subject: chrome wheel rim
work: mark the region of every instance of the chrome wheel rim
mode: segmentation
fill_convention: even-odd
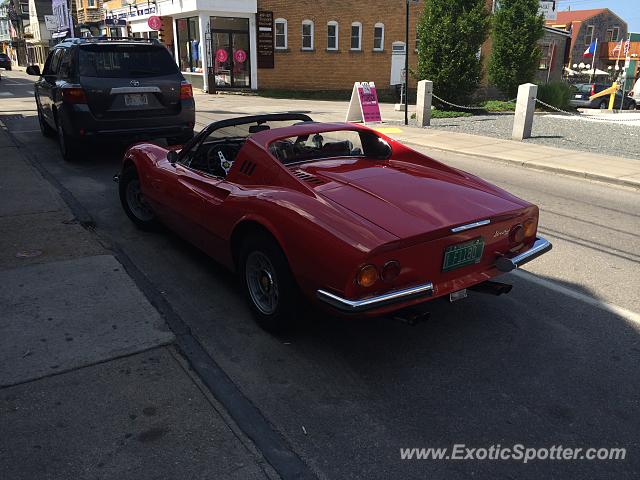
[[[129,208],[136,218],[137,218],[141,221],[146,222],[153,220],[154,216],[153,212],[146,202],[140,188],[139,180],[136,178],[129,181],[126,187],[126,197]]]
[[[250,253],[246,260],[245,271],[245,276],[246,282],[251,299],[260,312],[266,315],[273,314],[277,309],[279,297],[279,290],[274,268],[269,258],[263,252],[255,251]]]

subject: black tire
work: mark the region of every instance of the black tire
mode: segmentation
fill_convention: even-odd
[[[194,134],[193,129],[192,131],[176,137],[170,137],[166,139],[169,146],[176,145],[182,145],[186,143],[193,138]]]
[[[146,231],[153,231],[157,230],[159,223],[155,214],[145,201],[140,189],[140,184],[137,170],[132,166],[125,169],[119,178],[119,195],[122,206],[125,212],[132,222],[140,229]]]
[[[41,111],[40,107],[38,105],[37,109],[38,121],[40,129],[43,136],[47,137],[51,137],[55,136],[56,132],[51,126],[47,124]]]
[[[13,69],[11,68],[13,67],[10,66],[6,67],[6,69],[7,71],[11,71]]]
[[[65,161],[72,162],[78,160],[82,151],[81,145],[79,140],[75,140],[68,136],[60,119],[56,117],[56,125],[58,141],[61,155]]]
[[[602,110],[607,109],[608,109],[608,100],[604,100],[599,103],[598,108]]]
[[[277,242],[270,236],[266,234],[257,234],[246,238],[241,247],[238,270],[243,289],[248,302],[256,321],[264,330],[274,333],[285,331],[293,325],[294,318],[300,307],[300,298],[299,291],[288,264],[286,257]],[[270,308],[264,308],[270,302],[261,300],[260,294],[269,297],[275,288],[275,298]],[[258,274],[255,269],[257,260],[264,260],[265,258],[268,262],[263,271]]]

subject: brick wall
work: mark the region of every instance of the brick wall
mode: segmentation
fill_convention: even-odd
[[[328,90],[350,90],[354,81],[374,81],[379,89],[390,89],[391,57],[392,42],[405,40],[405,2],[394,2],[393,7],[388,0],[371,0],[367,2],[348,0],[337,2],[333,0],[316,0],[311,4],[286,0],[258,0],[258,10],[273,11],[274,19],[283,18],[288,21],[288,50],[275,52],[275,69],[258,69],[258,88],[271,88],[309,90],[317,89]],[[423,5],[421,0],[418,5],[412,5],[410,11],[409,48],[410,69],[416,66],[416,21],[421,14]],[[314,51],[302,51],[302,20],[314,21]],[[338,51],[327,51],[327,24],[331,20],[339,23]],[[351,22],[360,22],[362,26],[362,51],[350,51]],[[384,48],[382,52],[373,51],[375,23],[384,23]]]
[[[103,2],[102,0],[95,0],[95,7],[88,7],[88,3],[87,0],[78,0],[77,7],[77,16],[79,24],[92,23],[98,23],[102,21],[104,16],[102,8]]]

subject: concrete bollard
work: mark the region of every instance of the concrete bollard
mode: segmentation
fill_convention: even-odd
[[[522,140],[531,136],[532,127],[536,102],[538,86],[534,84],[528,83],[519,86],[512,134],[513,140]]]
[[[416,110],[416,118],[417,122],[420,127],[429,126],[430,124],[433,88],[433,82],[428,80],[422,80],[418,82]]]

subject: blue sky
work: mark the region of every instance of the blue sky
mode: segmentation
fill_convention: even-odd
[[[598,8],[608,8],[627,22],[630,32],[636,32],[640,33],[640,0],[556,0],[556,7],[557,11],[566,11],[570,5],[571,10],[578,10]]]

